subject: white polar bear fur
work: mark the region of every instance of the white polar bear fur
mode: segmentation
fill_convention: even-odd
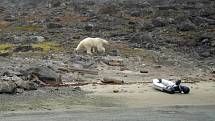
[[[92,50],[94,51],[96,51],[92,49],[96,49],[99,53],[104,53],[105,51],[104,45],[108,45],[109,43],[108,41],[100,38],[93,38],[87,37],[89,38],[86,38],[81,41],[80,42],[75,50],[75,52],[82,51],[80,50],[85,50],[88,52],[86,53],[92,55],[92,53],[93,55]]]

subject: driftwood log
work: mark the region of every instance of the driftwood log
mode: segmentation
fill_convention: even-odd
[[[87,74],[98,75],[98,71],[94,70],[85,69],[71,68],[58,68],[58,70],[66,72],[77,72],[83,74]]]
[[[123,61],[124,60],[119,59],[117,60],[102,60],[102,62],[110,66],[124,66]]]
[[[45,86],[58,87],[64,87],[77,86],[82,86],[90,84],[91,83],[85,82],[87,83],[69,83],[55,84],[46,84]]]

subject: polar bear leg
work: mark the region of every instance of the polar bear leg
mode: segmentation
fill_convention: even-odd
[[[87,49],[87,54],[92,55],[91,49],[93,48],[89,47]]]
[[[92,46],[91,51],[93,54],[99,53],[97,51],[97,47],[93,47]]]
[[[105,48],[102,46],[98,47],[97,48],[98,52],[101,53],[105,53]]]

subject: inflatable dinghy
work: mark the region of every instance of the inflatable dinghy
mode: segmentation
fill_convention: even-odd
[[[153,87],[158,90],[172,94],[174,94],[176,92],[187,94],[191,91],[190,90],[187,86],[184,86],[180,85],[181,81],[182,80],[177,80],[176,83],[174,83],[168,80],[164,79],[153,79]]]

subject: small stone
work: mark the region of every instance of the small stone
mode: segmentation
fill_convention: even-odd
[[[81,89],[82,88],[78,87],[73,88],[78,91],[81,91]]]
[[[154,68],[161,68],[163,66],[159,65],[155,65]]]
[[[30,39],[36,42],[44,42],[45,40],[46,39],[42,36],[30,36]]]
[[[191,21],[188,20],[186,21],[181,22],[178,26],[177,24],[177,29],[181,31],[188,31],[196,29],[195,23],[194,25]]]
[[[148,73],[148,71],[146,70],[141,70],[140,73]]]
[[[16,93],[23,93],[24,91],[25,90],[21,88],[17,88]]]
[[[62,28],[63,26],[57,23],[49,23],[47,26],[47,28],[51,29],[56,28]]]
[[[130,70],[126,67],[122,67],[121,66],[120,71]]]
[[[113,90],[114,93],[118,93],[120,91],[118,90]]]
[[[201,56],[206,58],[211,56],[210,52],[209,52],[205,51],[207,52],[203,52],[199,54]]]
[[[215,70],[213,70],[212,69],[211,74],[215,74]]]
[[[152,24],[156,27],[162,27],[167,25],[167,23],[165,19],[160,17],[158,17],[152,20]]]
[[[82,37],[78,36],[74,36],[71,38],[76,39],[80,39]]]
[[[13,53],[7,52],[2,52],[1,54],[0,52],[0,56],[5,57],[9,56]]]

